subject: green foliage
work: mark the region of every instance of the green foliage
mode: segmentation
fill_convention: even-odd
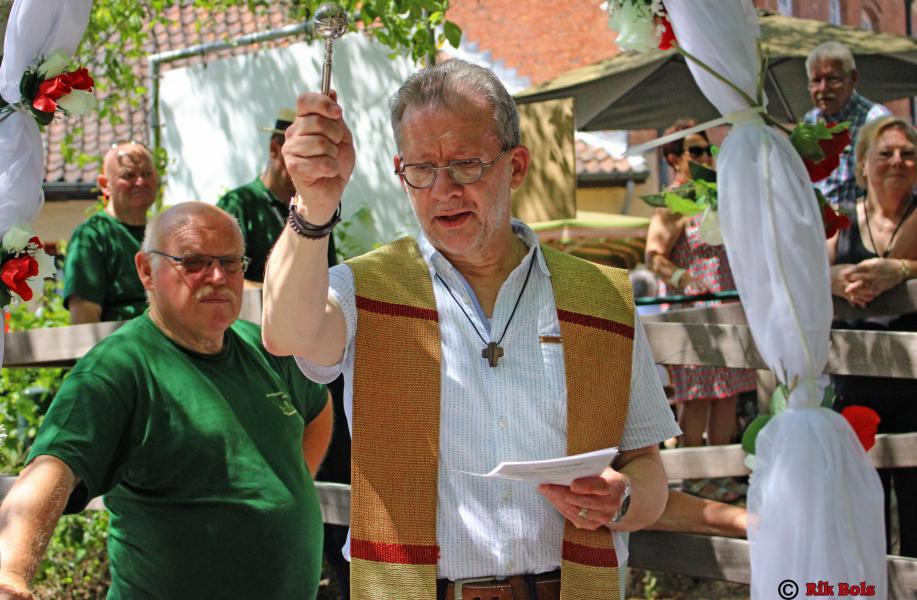
[[[814,124],[800,123],[794,128],[790,136],[790,141],[801,157],[817,163],[825,158],[826,154],[818,140],[831,140],[834,135],[848,129],[851,124],[848,120],[828,128],[825,122],[820,121]]]
[[[126,103],[134,107],[141,106],[147,91],[143,86],[141,65],[146,57],[146,47],[156,26],[167,27],[173,24],[171,18],[176,2],[168,0],[95,0],[89,22],[78,52],[78,60],[95,66],[92,72],[101,95],[99,109],[100,118],[109,119],[114,126],[121,121],[119,110]],[[350,29],[364,31],[397,53],[407,50],[412,59],[419,62],[434,54],[447,40],[457,46],[461,36],[460,28],[444,18],[449,0],[342,0],[341,4],[350,15]],[[259,13],[283,11],[291,24],[311,17],[322,0],[191,0],[187,3],[199,9],[202,16],[196,24],[203,31],[213,19],[212,15],[234,6],[242,6]],[[442,33],[432,35],[435,28],[442,28]]]
[[[665,206],[674,213],[688,216],[692,216],[703,211],[703,207],[691,198],[682,196],[677,193],[670,191],[665,194]]]
[[[63,380],[65,373],[64,369],[17,369],[3,368],[0,372],[0,423],[9,435],[5,444],[0,450],[0,472],[11,474],[16,473],[22,468],[22,463],[39,426],[44,410]],[[69,325],[69,313],[63,306],[62,298],[54,292],[54,282],[50,281],[46,283],[46,292],[34,313],[25,303],[9,307],[11,331],[19,331],[37,328]]]
[[[32,587],[39,598],[62,600],[66,599],[101,600],[105,598],[110,582],[106,545],[107,541],[106,535],[109,518],[107,511],[97,510],[65,516],[58,523],[44,558],[37,571]]]
[[[773,417],[773,415],[759,415],[748,425],[744,433],[743,433],[741,442],[743,450],[748,454],[754,455],[756,448],[755,444],[757,436],[760,431]]]
[[[692,181],[659,194],[652,194],[640,196],[642,200],[653,207],[667,208],[674,213],[687,216],[692,216],[703,212],[709,205],[713,210],[717,210],[717,194],[716,171],[704,165],[689,160],[689,169],[692,177]]]
[[[109,586],[105,535],[109,518],[106,511],[87,511],[80,514],[63,517],[58,524],[34,579],[34,590],[38,598],[62,600],[73,599],[103,599]],[[50,400],[59,388],[67,372],[60,368],[24,369],[3,367],[0,371],[0,422],[9,435],[4,445],[0,448],[0,473],[15,474],[21,470],[29,447],[34,439]],[[69,313],[63,306],[62,298],[54,291],[55,282],[49,281],[37,308],[21,303],[10,307],[10,330],[15,331],[69,325]]]

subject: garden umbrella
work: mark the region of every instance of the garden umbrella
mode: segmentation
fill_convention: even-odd
[[[664,128],[679,118],[690,117],[702,122],[720,115],[703,95],[689,72],[684,58],[673,50],[663,51],[655,50],[641,53],[625,52],[604,61],[570,71],[552,80],[526,90],[516,96],[517,102],[526,103],[564,97],[574,97],[576,110],[575,123],[577,130],[596,130]],[[761,11],[759,17],[762,49],[769,59],[765,82],[769,113],[779,119],[794,123],[813,106],[807,88],[805,58],[815,46],[830,40],[846,44],[853,52],[859,73],[858,92],[871,100],[879,102],[917,95],[917,41],[908,37],[832,25],[819,21],[776,15]]]

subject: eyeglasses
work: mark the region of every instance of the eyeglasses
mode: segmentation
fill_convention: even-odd
[[[395,170],[395,174],[401,176],[408,185],[416,189],[426,189],[432,187],[439,171],[447,170],[452,180],[456,183],[463,185],[468,185],[476,182],[482,177],[484,169],[493,166],[505,153],[509,149],[503,149],[493,161],[486,163],[479,158],[474,158],[449,161],[446,166],[436,166],[431,163],[412,163],[402,165],[401,170]]]
[[[846,77],[829,76],[827,77],[823,77],[810,79],[808,83],[808,89],[817,89],[823,82],[826,87],[831,88],[839,88],[845,83]]]
[[[712,157],[711,147],[709,146],[690,146],[685,149],[693,158],[699,158],[705,154]]]
[[[223,271],[229,275],[233,275],[245,272],[251,261],[250,258],[240,255],[236,255],[216,256],[190,253],[179,256],[175,256],[156,250],[150,250],[148,253],[162,256],[170,259],[180,264],[181,268],[186,272],[190,274],[197,274],[205,271],[209,271],[214,262],[218,261]]]

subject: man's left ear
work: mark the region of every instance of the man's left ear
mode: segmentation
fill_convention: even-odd
[[[511,181],[511,186],[514,190],[519,188],[524,181],[531,161],[531,156],[527,147],[522,145],[518,145],[510,150],[513,169]]]
[[[855,88],[858,82],[858,70],[854,69],[850,72],[851,82],[852,80],[852,86]]]

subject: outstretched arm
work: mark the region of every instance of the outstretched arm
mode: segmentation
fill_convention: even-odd
[[[54,456],[42,455],[33,460],[21,473],[0,507],[0,599],[31,599],[28,586],[43,556],[56,524],[64,509],[70,494],[77,482],[77,478],[67,464]]]
[[[327,265],[328,237],[311,239],[298,235],[286,226],[268,260],[263,291],[264,307],[262,326],[262,336],[265,347],[275,355],[300,355],[315,364],[329,366],[338,363],[343,355],[346,333],[344,318],[340,308],[328,299],[328,272]],[[307,93],[297,98],[297,119],[287,130],[283,153],[286,166],[297,191],[297,211],[308,223],[318,226],[329,222],[340,203],[343,192],[353,170],[355,155],[352,136],[345,122],[335,96]]]
[[[747,532],[747,512],[745,508],[701,498],[671,489],[668,493],[668,501],[661,518],[645,529],[651,530],[737,537],[745,537]]]

